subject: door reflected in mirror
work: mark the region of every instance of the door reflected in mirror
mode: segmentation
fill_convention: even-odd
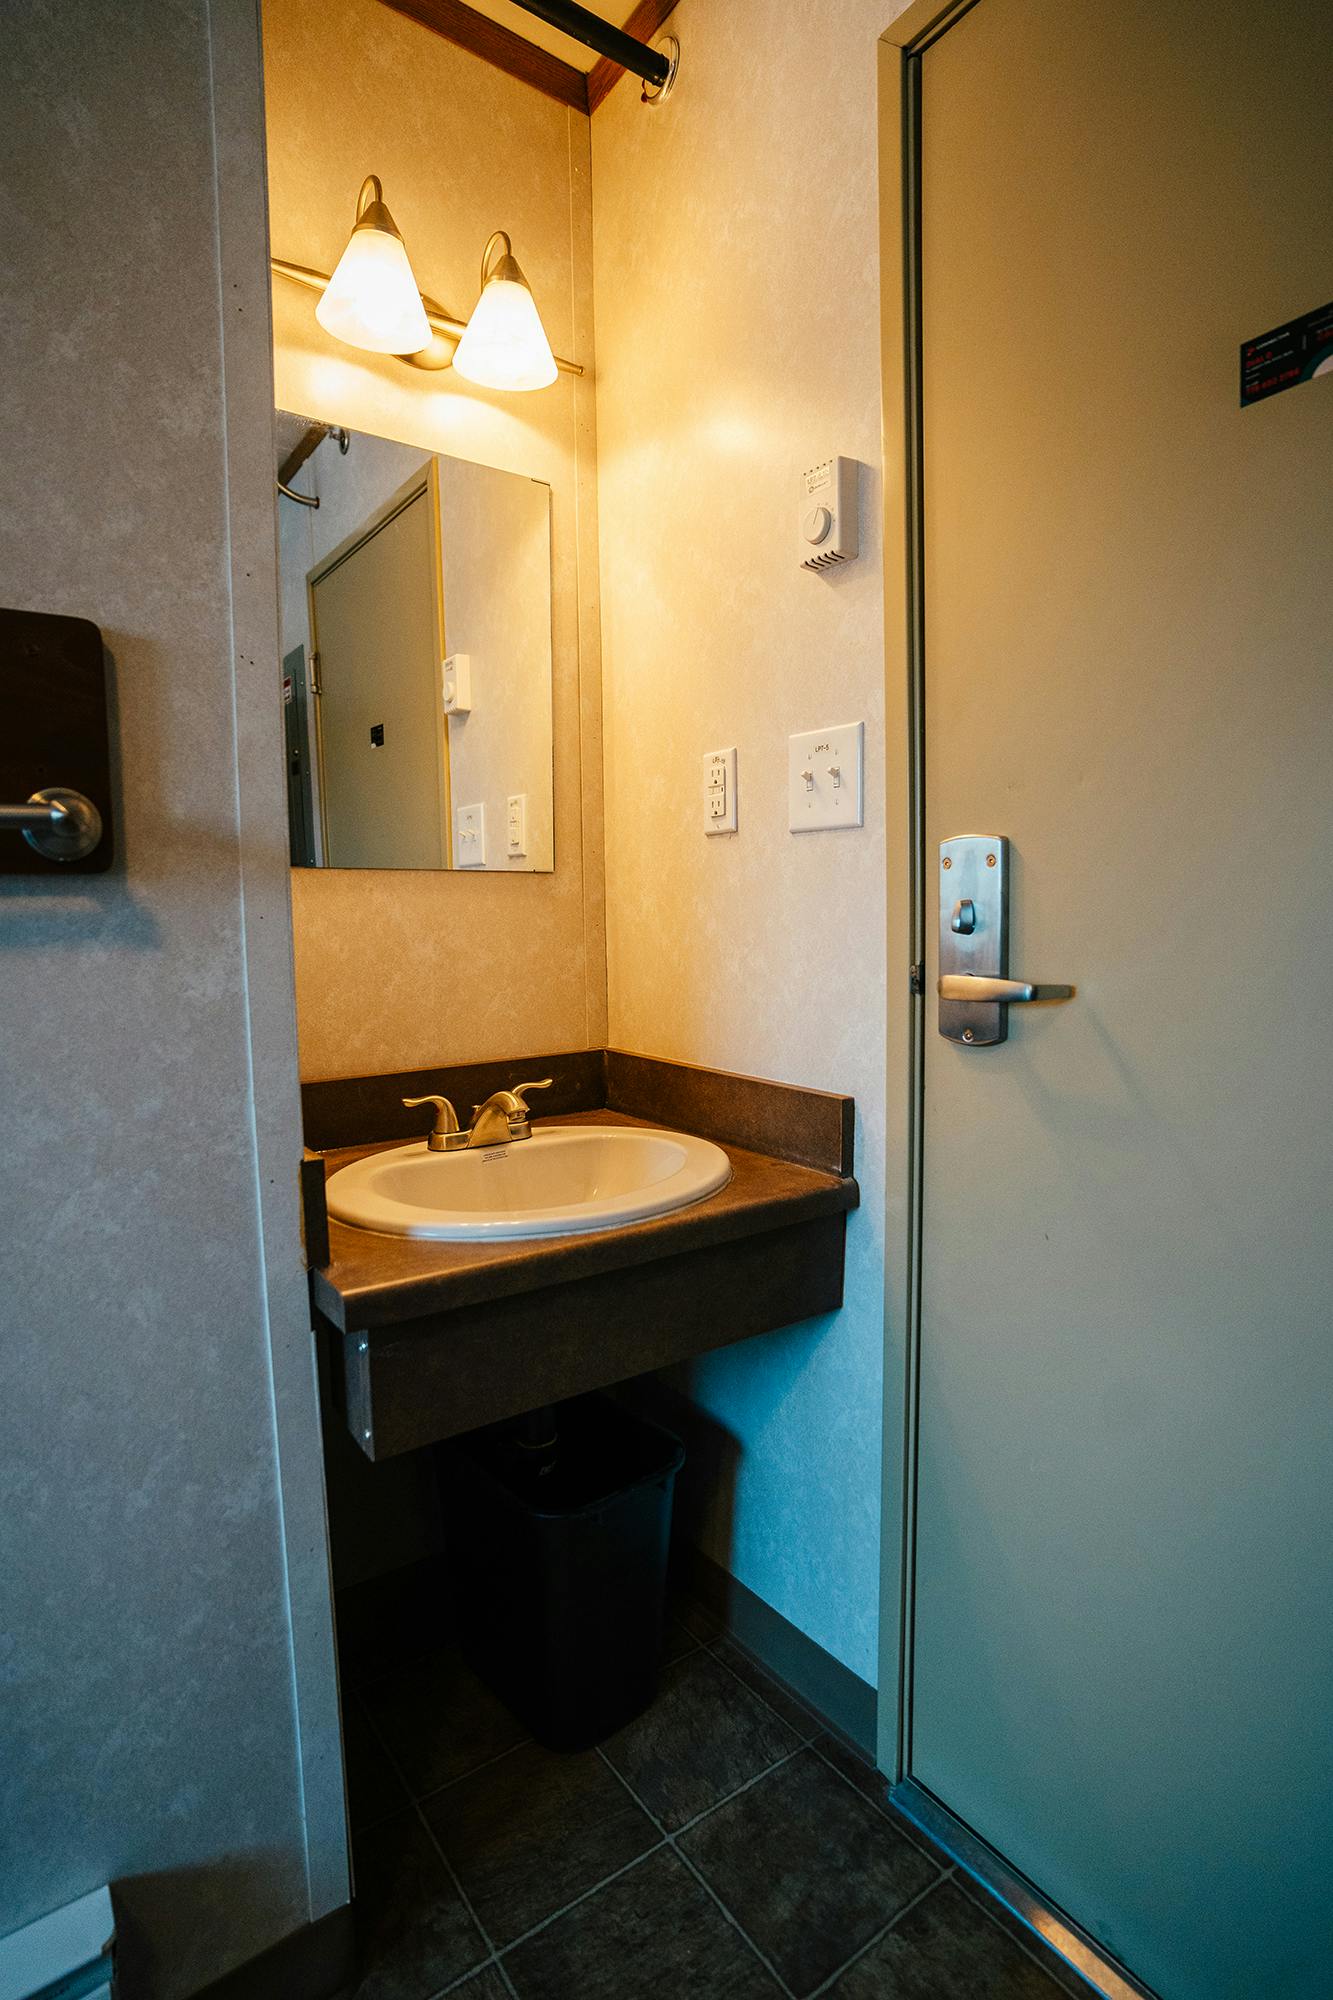
[[[523,476],[278,412],[281,681],[292,864],[305,867],[549,872],[553,867],[550,488]]]

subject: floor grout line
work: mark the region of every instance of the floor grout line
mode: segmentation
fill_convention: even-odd
[[[690,1857],[672,1841],[672,1850],[695,1878],[758,1961],[763,1965],[787,2000],[794,2000],[791,1989],[771,1961],[750,1936],[738,1919]]]
[[[775,1968],[749,1935],[688,1854],[677,1845],[677,1834],[667,1832],[659,1819],[602,1749],[597,1745],[597,1752],[631,1798],[649,1818],[662,1835],[662,1842],[691,1873],[755,1957],[768,1971],[787,2000],[794,2000],[790,1990]],[[798,1753],[794,1751],[728,1795],[728,1799],[738,1796]],[[683,1834],[728,1800],[723,1798],[677,1831]]]
[[[413,1804],[432,1799],[441,1792],[451,1788],[535,1741],[530,1735],[523,1737],[503,1750],[481,1760],[464,1771],[421,1794],[417,1793],[391,1749],[386,1735],[377,1722],[374,1712],[360,1689],[351,1690],[364,1719],[384,1754],[390,1763]]]
[[[502,1958],[542,1933],[582,1904],[628,1873],[669,1844],[668,1837],[662,1836],[640,1854],[599,1880],[502,1947],[497,1954],[497,1959]]]
[[[795,1748],[774,1761],[732,1791],[703,1809],[666,1836],[673,1841],[691,1831],[703,1821],[760,1783],[794,1759],[807,1746],[798,1744]]]
[[[664,1841],[669,1837],[659,1818],[639,1795],[629,1781],[607,1754],[601,1744],[594,1746],[596,1754],[606,1766],[628,1794],[633,1802],[645,1813]]]
[[[658,1829],[664,1839],[671,1843],[695,1827],[702,1821],[753,1787],[789,1762],[807,1746],[798,1744],[728,1793],[714,1801],[676,1828],[668,1830],[599,1744],[597,1753],[620,1781],[634,1801]]]
[[[466,1771],[419,1795],[413,1794],[413,1803],[421,1805],[430,1803],[483,1772],[492,1768],[521,1750],[531,1747],[535,1739],[526,1736],[520,1741],[470,1767]]]
[[[853,1966],[877,1947],[909,1913],[950,1879],[954,1871],[950,1868],[941,1874],[913,1897],[873,1936],[808,1995],[804,2000],[820,2000]]]
[[[494,1964],[503,1982],[515,2000],[514,1989],[500,1961],[493,1940],[482,1923],[452,1864],[415,1798],[410,1808],[438,1856],[476,1931],[485,1948],[486,1957],[460,1976],[460,1981],[483,1969],[487,1964]],[[407,1790],[411,1791],[400,1764],[367,1706],[362,1704],[368,1723],[393,1771]]]
[[[901,1816],[887,1809],[887,1795],[884,1803],[868,1800],[862,1789],[823,1752],[815,1738],[809,1746],[831,1772],[859,1797],[871,1805],[895,1833],[941,1872],[941,1877],[953,1872],[953,1863],[940,1859],[940,1851],[916,1836],[914,1831]]]
[[[452,1995],[490,1969],[495,1971],[511,2000],[519,1999],[506,1971],[497,1955],[470,1969],[444,1987],[427,1996],[427,2000],[446,2000],[446,1996]]]
[[[1050,1984],[1053,2000],[1072,2000],[1058,1976],[1023,1937],[1003,1922],[985,1885],[967,1881],[953,1860],[915,1836],[915,1830],[891,1811],[886,1798],[881,1805],[818,1745],[828,1729],[811,1710],[807,1712],[815,1731],[806,1736],[716,1650],[734,1641],[724,1629],[711,1640],[700,1639],[682,1627],[691,1644],[669,1664],[678,1667],[702,1651],[797,1740],[793,1748],[670,1831],[600,1744],[592,1749],[658,1836],[651,1845],[502,1946],[493,1939],[424,1810],[458,1786],[514,1756],[534,1741],[530,1736],[483,1760],[418,1798],[360,1686],[347,1689],[371,1737],[404,1792],[406,1800],[356,1828],[358,1839],[410,1810],[428,1840],[487,1955],[433,1992],[429,2000],[445,2000],[491,1969],[511,2000],[520,2000],[506,1958],[665,1849],[687,1870],[752,1956],[764,1967],[784,2000],[798,1997],[694,1859],[679,1843],[709,1817],[759,1785],[809,1748],[831,1773],[883,1819],[891,1831],[925,1858],[936,1872],[933,1879],[801,2000],[824,2000],[856,1963],[867,1957],[922,1903],[953,1879],[992,1929],[1013,1944]],[[1089,2000],[1097,2000],[1096,1988],[1088,1987]],[[763,1676],[763,1667],[755,1661],[755,1674]]]
[[[496,1959],[499,1955],[493,1939],[481,1920],[471,1899],[464,1887],[451,1860],[419,1807],[414,1807],[418,1819],[440,1859],[462,1902],[464,1907],[475,1926],[485,1946],[489,1959]]]

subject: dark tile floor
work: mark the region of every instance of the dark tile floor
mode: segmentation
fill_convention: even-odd
[[[981,1893],[915,1840],[884,1803],[878,1776],[698,1612],[673,1620],[660,1693],[650,1712],[591,1752],[558,1756],[536,1745],[446,1646],[395,1668],[379,1657],[346,1678],[346,1725],[361,1957],[357,2000],[591,2000],[809,2000],[1058,2000],[1090,1989],[1044,1965],[992,1915]]]

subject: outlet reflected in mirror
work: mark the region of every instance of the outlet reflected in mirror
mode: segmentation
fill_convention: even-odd
[[[545,483],[279,411],[276,426],[279,498],[281,687],[292,864],[312,867],[550,872],[553,864],[550,492]]]

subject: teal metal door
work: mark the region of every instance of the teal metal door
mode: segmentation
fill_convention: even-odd
[[[1191,0],[979,0],[920,57],[926,892],[933,910],[942,840],[988,831],[1010,841],[1011,974],[1075,986],[1071,1002],[1011,1008],[1007,1042],[970,1048],[937,1034],[934,943],[927,963],[911,1776],[1165,2000],[1310,2000],[1333,1991],[1333,1725],[1333,1036],[1322,1018],[1333,967],[1333,374],[1240,407],[1241,344],[1333,298],[1333,13],[1324,0],[1266,8]]]

